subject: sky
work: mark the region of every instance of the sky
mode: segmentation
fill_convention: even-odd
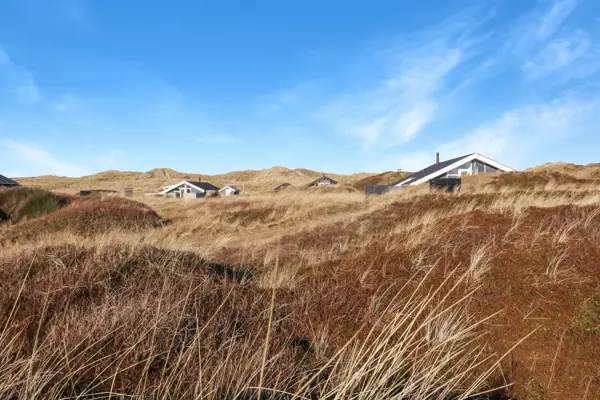
[[[507,0],[503,1],[417,0],[176,0],[168,1],[113,0],[0,0],[0,174],[13,177],[45,175],[82,176],[110,169],[144,171],[159,167],[208,174],[281,166],[341,173],[419,170],[434,162],[437,151],[443,160],[475,151],[519,170],[556,160],[582,164],[600,161],[600,0]]]

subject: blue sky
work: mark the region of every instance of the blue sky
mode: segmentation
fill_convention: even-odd
[[[600,160],[600,3],[594,0],[514,0],[481,2],[454,0],[397,1],[393,0],[346,1],[212,0],[182,1],[96,0],[0,0],[0,173],[11,177],[50,174],[78,176],[110,169],[143,171],[158,167],[210,174],[243,169],[261,169],[277,165],[343,173],[421,168],[431,163],[437,150],[443,159],[476,151],[519,169],[551,161],[586,163]]]

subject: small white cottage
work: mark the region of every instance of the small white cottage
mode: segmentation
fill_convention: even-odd
[[[323,174],[323,176],[310,183],[308,186],[311,187],[325,186],[334,185],[338,183],[338,182],[328,177]]]
[[[207,182],[187,181],[182,181],[177,184],[164,187],[162,192],[159,193],[168,197],[183,198],[200,198],[217,193],[219,192],[219,188]]]
[[[222,196],[230,196],[239,195],[240,193],[240,191],[237,187],[229,185],[224,187],[219,190],[219,195]]]

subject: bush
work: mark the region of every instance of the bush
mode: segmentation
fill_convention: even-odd
[[[13,242],[24,239],[32,240],[44,235],[66,231],[85,236],[92,236],[105,233],[112,230],[120,230],[130,232],[138,232],[164,225],[164,220],[150,208],[140,203],[134,201],[111,196],[111,197],[90,196],[73,200],[70,204],[46,215],[20,223],[3,230],[0,234],[0,243]],[[32,215],[37,212],[48,211],[51,207],[50,201],[42,199],[28,202]]]
[[[48,191],[36,188],[19,187],[17,188],[11,188],[0,191],[0,207],[13,223],[16,223],[25,220],[40,217],[54,212],[69,202],[69,197],[62,195],[58,195]]]

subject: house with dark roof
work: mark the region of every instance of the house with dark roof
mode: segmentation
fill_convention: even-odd
[[[338,182],[328,177],[323,174],[322,177],[319,178],[308,184],[309,187],[328,186],[337,184]]]
[[[169,197],[182,198],[200,198],[218,193],[220,189],[217,187],[207,182],[191,181],[182,181],[176,184],[164,187],[162,191],[158,194]]]
[[[14,187],[19,186],[19,183],[2,175],[0,175],[0,187]]]
[[[238,195],[240,194],[240,190],[236,187],[231,185],[227,185],[219,190],[219,195],[222,196],[231,196]]]
[[[290,183],[286,182],[281,184],[274,189],[274,191],[279,191],[287,188],[293,186]]]
[[[432,181],[431,180],[459,178],[463,176],[474,175],[484,173],[507,172],[515,171],[514,169],[482,155],[477,153],[473,153],[443,161],[440,161],[439,153],[437,153],[435,163],[419,171],[392,184],[397,187],[406,186],[413,186]]]

